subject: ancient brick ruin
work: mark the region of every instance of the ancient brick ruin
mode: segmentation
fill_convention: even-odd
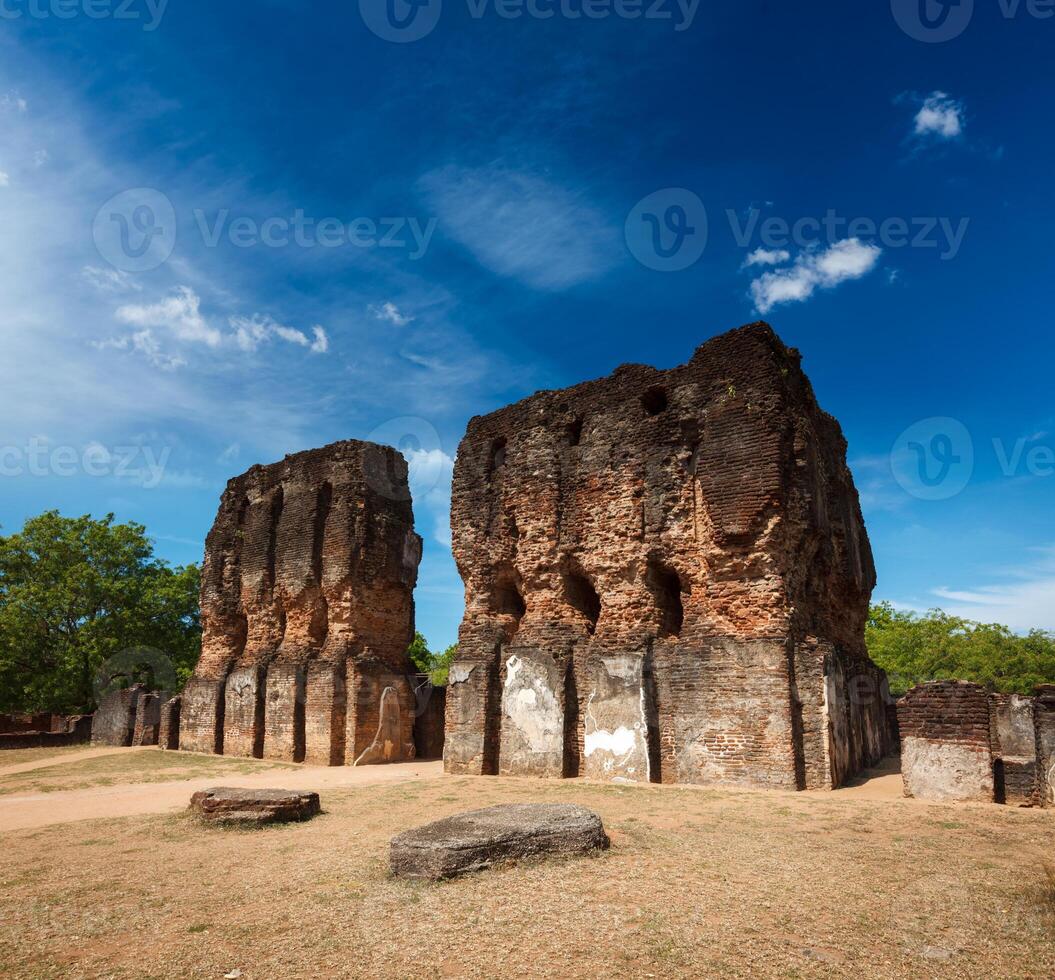
[[[252,469],[229,482],[207,542],[202,581],[203,654],[183,693],[179,725],[179,746],[186,750],[334,765],[413,758],[414,697],[408,679],[407,648],[413,634],[413,594],[422,541],[414,532],[406,462],[396,450],[358,441],[345,441]]]
[[[93,715],[64,715],[51,712],[41,712],[30,714],[0,714],[0,750],[66,746],[84,743],[90,741]]]
[[[883,673],[866,657],[863,628],[876,575],[839,424],[818,407],[796,351],[786,348],[766,324],[752,324],[709,341],[686,364],[668,371],[625,365],[609,377],[561,391],[546,391],[470,423],[454,468],[452,518],[454,553],[465,584],[467,606],[447,694],[445,765],[449,773],[587,775],[643,781],[744,784],[792,789],[835,787],[891,749]]]
[[[1055,685],[1038,687],[1036,697],[988,692],[982,685],[959,681],[936,681],[917,686],[898,701],[897,707],[902,746],[902,774],[906,795],[922,799],[991,801],[1021,806],[1055,806]]]

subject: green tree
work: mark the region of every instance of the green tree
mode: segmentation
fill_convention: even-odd
[[[428,647],[428,642],[422,633],[416,631],[413,640],[408,648],[407,654],[419,673],[426,673],[431,669],[432,655]]]
[[[52,510],[26,521],[21,533],[0,537],[0,711],[54,710],[61,713],[94,710],[98,681],[122,686],[138,679],[151,683],[160,672],[181,684],[192,671],[200,651],[199,570],[195,565],[172,567],[155,557],[144,527],[136,523],[116,524],[112,514],[98,521],[86,516],[69,519]],[[134,648],[153,648],[145,655],[127,653]]]
[[[888,673],[892,694],[900,694],[919,683],[939,679],[960,679],[982,684],[995,691],[1028,694],[1039,683],[1055,683],[1055,635],[1038,629],[1025,636],[1017,635],[1004,625],[979,623],[950,615],[938,609],[923,614],[895,609],[889,602],[872,606],[866,629],[866,641],[871,658]]]
[[[448,682],[449,669],[457,655],[458,643],[450,645],[442,654],[433,656],[432,666],[429,672],[430,682],[435,686],[446,686]]]

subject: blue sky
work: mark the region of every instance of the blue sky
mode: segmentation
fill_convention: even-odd
[[[432,0],[417,9],[393,0],[394,22],[380,0],[305,5],[279,0],[230,5],[175,0],[6,0],[0,12],[0,521],[7,532],[46,507],[145,522],[164,558],[197,562],[226,478],[286,453],[353,436],[394,443],[411,458],[425,557],[417,596],[420,626],[436,648],[455,640],[462,589],[450,555],[447,515],[451,462],[468,419],[536,391],[603,375],[622,363],[680,364],[708,337],[765,315],[788,344],[799,347],[822,406],[842,421],[879,570],[878,596],[915,609],[938,606],[983,620],[1055,629],[1055,410],[1052,397],[1053,17],[1016,0],[965,0],[953,8],[912,0],[866,4],[660,3],[568,0]]]

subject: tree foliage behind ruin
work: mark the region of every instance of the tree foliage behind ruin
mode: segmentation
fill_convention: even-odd
[[[99,684],[122,686],[137,680],[154,681],[154,676],[139,676],[164,662],[165,673],[181,684],[193,668],[200,651],[199,569],[194,565],[173,568],[155,556],[144,527],[135,523],[115,524],[113,514],[96,521],[89,516],[67,518],[51,510],[27,521],[20,533],[0,537],[0,711],[36,711],[78,712],[94,709]],[[129,653],[137,648],[146,650],[145,654]]]
[[[974,622],[935,609],[923,614],[895,609],[889,602],[871,606],[866,632],[866,640],[870,657],[888,673],[892,694],[899,695],[919,683],[941,679],[957,679],[980,683],[998,692],[1030,694],[1038,683],[1055,683],[1055,634],[1036,629],[1024,636],[1015,634],[1007,626]]]

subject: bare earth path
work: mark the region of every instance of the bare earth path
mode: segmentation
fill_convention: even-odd
[[[245,787],[271,787],[316,791],[438,778],[442,775],[442,761],[428,760],[382,766],[346,767],[298,767],[277,769],[266,762],[260,763],[261,772],[230,774],[224,773],[168,782],[136,782],[60,792],[30,793],[0,796],[0,833],[85,820],[174,812],[186,809],[191,795],[198,790],[218,785]],[[10,767],[0,771],[0,778],[39,768],[78,763],[103,756],[136,753],[160,752],[155,748],[133,749],[95,749],[61,756],[50,760]],[[241,765],[253,760],[238,760]]]

